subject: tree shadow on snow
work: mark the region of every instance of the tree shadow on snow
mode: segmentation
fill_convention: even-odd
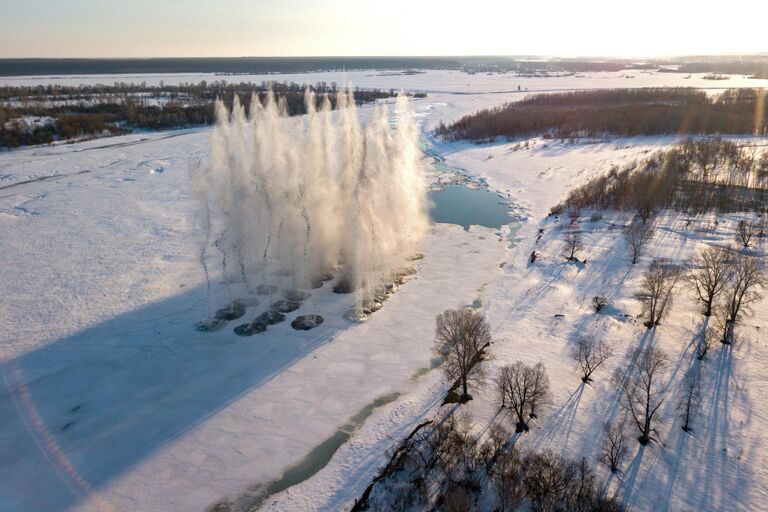
[[[582,382],[576,390],[571,394],[567,400],[558,411],[548,417],[543,427],[536,437],[534,447],[538,450],[546,450],[553,446],[558,446],[563,454],[566,451],[578,408],[580,401],[587,386]]]
[[[710,350],[717,352],[710,357],[710,363],[702,375],[709,375],[709,382],[702,384],[702,392],[703,402],[700,414],[701,435],[696,440],[700,450],[707,456],[696,461],[696,481],[700,482],[698,507],[713,506],[718,509],[732,507],[741,502],[741,498],[753,482],[752,472],[756,464],[753,460],[756,451],[745,445],[744,426],[749,423],[752,409],[751,400],[745,389],[740,389],[734,370],[734,345],[720,345]],[[747,412],[746,420],[735,424],[730,411],[735,406]]]
[[[3,425],[0,431],[0,493],[11,510],[64,510],[86,499],[99,501],[97,491],[171,441],[252,390],[259,387],[308,354],[329,341],[351,324],[342,318],[343,308],[326,314],[326,322],[312,331],[294,331],[289,324],[294,317],[314,310],[309,300],[280,324],[250,338],[233,335],[233,327],[251,320],[265,309],[270,300],[262,298],[261,305],[249,309],[243,318],[229,322],[220,332],[198,333],[194,324],[208,315],[202,287],[125,313],[0,365],[3,377],[0,410]]]

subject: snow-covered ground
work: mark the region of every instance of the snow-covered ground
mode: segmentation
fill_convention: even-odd
[[[15,511],[60,510],[202,510],[223,498],[232,500],[260,489],[300,462],[379,397],[400,393],[394,401],[374,409],[324,467],[305,481],[267,499],[262,506],[271,510],[344,510],[361,494],[398,440],[438,407],[446,388],[438,371],[430,371],[434,315],[443,310],[480,300],[494,330],[494,367],[519,360],[545,362],[553,385],[554,405],[519,443],[554,450],[570,457],[594,456],[599,447],[601,423],[616,409],[607,367],[592,386],[583,388],[569,356],[571,344],[580,333],[600,333],[617,348],[611,367],[619,364],[626,347],[655,342],[670,354],[669,390],[675,390],[691,356],[691,343],[702,320],[688,294],[681,291],[670,316],[650,340],[640,323],[617,314],[594,316],[588,303],[597,293],[611,297],[615,311],[635,315],[640,310],[631,296],[652,255],[685,260],[701,245],[730,241],[734,218],[696,220],[694,232],[683,215],[658,218],[657,236],[639,265],[629,266],[618,226],[629,218],[608,216],[595,224],[584,220],[587,265],[565,264],[559,256],[561,233],[546,212],[572,188],[600,172],[675,142],[673,137],[641,138],[570,145],[535,138],[525,150],[508,143],[481,146],[429,140],[429,130],[438,122],[521,97],[516,85],[533,90],[654,85],[712,86],[712,81],[669,75],[590,74],[590,78],[530,78],[438,72],[400,76],[361,73],[288,75],[284,79],[311,82],[350,79],[355,85],[429,90],[429,96],[414,103],[431,151],[444,158],[447,165],[488,181],[489,187],[513,201],[525,222],[499,230],[436,224],[422,243],[418,272],[367,323],[353,324],[341,318],[350,300],[319,289],[296,314],[317,311],[327,319],[319,329],[298,334],[286,322],[252,338],[237,338],[229,328],[215,333],[197,333],[192,326],[208,313],[187,171],[188,158],[206,158],[209,129],[134,135],[70,144],[0,153],[0,354],[4,379],[0,384],[0,508]],[[704,365],[706,382],[704,406],[691,437],[682,434],[669,399],[661,432],[662,443],[631,452],[623,479],[613,479],[612,487],[638,510],[759,510],[768,499],[768,449],[764,437],[768,424],[765,333],[768,310],[764,300],[740,329],[742,340],[731,353],[715,347]],[[468,406],[480,426],[493,416],[493,387],[487,387]],[[221,305],[242,292],[215,279],[213,302]],[[534,248],[544,257],[529,267],[527,257]],[[539,228],[546,230],[541,241],[534,242]]]
[[[705,74],[661,73],[644,70],[628,70],[613,72],[591,72],[560,76],[532,77],[517,76],[512,73],[480,73],[471,75],[457,70],[426,70],[422,73],[410,74],[397,74],[387,71],[364,70],[340,72],[334,71],[311,73],[217,75],[210,73],[153,74],[45,76],[0,77],[0,86],[41,85],[53,84],[62,85],[85,85],[145,82],[149,85],[191,83],[222,81],[233,83],[272,81],[281,82],[285,81],[301,83],[335,82],[341,85],[350,81],[357,87],[380,88],[400,88],[419,91],[475,94],[480,93],[518,92],[518,85],[522,91],[588,89],[599,88],[676,86],[718,90],[733,87],[767,87],[768,79],[753,79],[743,75],[729,75],[729,80],[709,80],[704,78]]]

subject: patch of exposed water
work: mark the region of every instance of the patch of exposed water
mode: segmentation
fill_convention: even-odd
[[[287,469],[280,478],[266,484],[256,486],[240,497],[233,503],[222,501],[208,509],[213,512],[250,511],[256,510],[271,496],[277,494],[310,478],[326,466],[336,452],[366,420],[376,409],[392,402],[399,397],[400,393],[394,392],[379,397],[359,411],[346,423],[331,436],[311,450],[299,463]]]

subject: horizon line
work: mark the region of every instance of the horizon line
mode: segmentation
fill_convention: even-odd
[[[12,57],[0,57],[0,61],[9,60],[55,60],[59,61],[72,60],[156,60],[173,59],[177,60],[194,59],[357,59],[364,58],[373,59],[382,58],[423,59],[427,58],[436,59],[467,58],[540,58],[570,60],[583,59],[631,60],[644,59],[698,58],[713,57],[768,57],[768,51],[757,51],[753,52],[733,52],[717,53],[683,54],[643,55],[585,55],[539,54],[532,53],[518,54],[461,54],[413,55],[391,54],[365,55],[248,55],[226,56],[221,55],[205,56],[102,56],[99,57],[85,56],[49,57],[32,56]]]

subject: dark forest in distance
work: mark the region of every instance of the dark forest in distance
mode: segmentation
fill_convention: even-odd
[[[296,73],[318,71],[362,70],[452,69],[473,72],[508,72],[527,73],[616,71],[641,68],[655,70],[689,73],[719,73],[742,74],[764,78],[768,77],[768,55],[764,54],[730,56],[699,56],[644,60],[612,58],[548,58],[525,56],[401,57],[262,57],[210,58],[87,59],[83,58],[60,59],[38,58],[0,59],[0,76],[71,75],[145,73],[207,73],[240,74]]]

